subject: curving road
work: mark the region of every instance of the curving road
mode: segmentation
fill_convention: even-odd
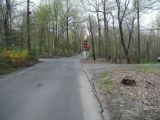
[[[82,68],[80,64],[79,65],[80,56],[75,56],[75,57],[60,59],[41,59],[42,62],[32,67],[13,73],[9,75],[3,76],[0,77],[0,120],[101,120],[99,111],[100,111],[99,105],[92,92],[92,90],[88,80],[84,73],[81,70]]]

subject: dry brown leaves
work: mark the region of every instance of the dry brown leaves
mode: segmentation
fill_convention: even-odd
[[[143,110],[156,109],[160,109],[160,75],[150,74],[151,73],[134,72],[121,72],[117,71],[119,72],[114,72],[114,74],[112,76],[113,81],[120,86],[121,91],[130,98],[134,100],[138,103],[142,105],[141,106]],[[136,81],[136,86],[125,86],[121,84],[122,79],[126,76],[132,76]]]

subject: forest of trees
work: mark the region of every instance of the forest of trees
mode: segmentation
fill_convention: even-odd
[[[154,11],[158,11],[160,6],[158,0],[91,0],[81,0],[83,5],[84,10],[90,13],[92,16],[91,22],[94,35],[95,46],[96,52],[95,54],[100,58],[104,58],[108,61],[117,62],[137,63],[149,61],[156,61],[158,56],[160,55],[160,51],[159,24],[160,20],[158,16],[155,19],[150,25],[144,26],[140,25],[145,21],[143,18],[144,15],[149,14]],[[152,18],[147,18],[150,19]]]
[[[140,25],[146,20],[142,20],[143,16],[151,12],[160,10],[160,5],[158,0],[41,0],[39,4],[35,3],[30,0],[20,1],[22,0],[0,0],[0,50],[2,51],[5,49],[25,49],[32,53],[36,52],[39,56],[44,57],[65,56],[69,56],[73,55],[78,54],[82,51],[83,41],[87,39],[88,43],[90,43],[91,48],[90,52],[91,56],[94,55],[94,59],[104,58],[107,61],[116,62],[139,63],[145,61],[152,61],[156,60],[159,55],[160,57],[160,15],[157,15],[154,21],[150,25],[146,26]],[[92,52],[93,47],[94,51]]]
[[[68,0],[58,0],[42,1],[38,6],[28,0],[21,2],[14,0],[2,0],[0,4],[1,13],[0,14],[0,47],[3,48],[10,48],[8,49],[17,48],[28,49],[28,51],[37,51],[39,55],[44,57],[61,56],[69,56],[75,54],[80,53],[81,49],[81,41],[85,35],[85,27],[81,18],[81,12],[76,6],[76,2]]]

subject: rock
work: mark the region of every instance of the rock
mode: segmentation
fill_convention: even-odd
[[[136,81],[131,77],[133,76],[125,76],[121,82],[123,85],[130,86],[135,86],[136,85]]]

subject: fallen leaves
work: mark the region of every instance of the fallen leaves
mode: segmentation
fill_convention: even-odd
[[[123,72],[117,71],[119,72],[114,72],[112,76],[112,80],[118,85],[119,85],[122,92],[130,98],[133,99],[140,104],[141,104],[142,109],[147,110],[152,108],[156,109],[160,109],[160,79],[160,75],[144,73],[142,72]],[[129,86],[125,86],[121,84],[121,82],[125,76],[132,76],[136,82],[136,86],[131,87]]]

